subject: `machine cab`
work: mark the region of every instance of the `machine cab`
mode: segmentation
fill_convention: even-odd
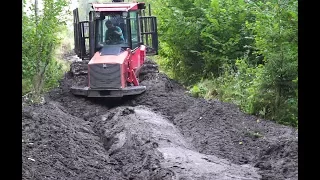
[[[151,16],[150,4],[149,7],[149,16],[145,16],[145,10],[146,8],[145,3],[139,3],[92,3],[91,9],[89,13],[89,21],[85,21],[79,22],[78,8],[74,10],[74,21],[75,51],[79,58],[84,59],[91,59],[96,52],[101,50],[105,53],[114,54],[121,53],[116,51],[123,51],[128,48],[133,51],[142,45],[146,45],[146,55],[154,55],[158,54],[158,41],[156,17]]]

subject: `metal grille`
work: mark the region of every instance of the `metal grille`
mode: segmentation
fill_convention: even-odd
[[[158,42],[157,25],[157,21],[156,17],[152,16],[141,16],[139,17],[140,21],[141,40],[142,41],[145,46],[146,44],[147,50],[147,55],[157,55],[158,53]]]
[[[89,65],[90,87],[91,88],[99,89],[102,88],[118,89],[121,88],[121,75],[120,64],[91,64],[93,65]]]
[[[74,50],[80,59],[89,59],[89,22],[87,21],[81,21],[80,23],[79,19],[78,8],[77,8],[73,11],[74,19],[74,46],[75,44]]]

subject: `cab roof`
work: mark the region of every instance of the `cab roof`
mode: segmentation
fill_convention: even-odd
[[[116,3],[114,2],[112,3],[92,3],[92,7],[94,11],[102,12],[105,11],[127,11],[132,10],[143,9],[145,8],[145,4],[144,2],[130,3],[120,2]]]

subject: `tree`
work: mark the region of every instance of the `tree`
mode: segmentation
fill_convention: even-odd
[[[158,18],[158,28],[160,47],[158,59],[162,68],[174,78],[187,85],[197,85],[193,90],[205,95],[204,89],[209,92],[214,92],[220,100],[233,102],[240,106],[245,112],[258,115],[260,114],[267,118],[274,119],[285,124],[297,125],[297,98],[298,90],[297,86],[298,80],[297,45],[297,0],[273,0],[269,1],[259,0],[251,1],[243,0],[156,0],[150,2],[153,6],[153,12]],[[209,87],[205,87],[201,82],[205,82]],[[207,79],[213,83],[207,83]]]
[[[48,67],[55,64],[53,58],[54,50],[59,43],[59,40],[56,35],[61,29],[65,23],[63,16],[63,12],[65,12],[63,8],[67,6],[67,0],[43,0],[43,7],[42,11],[39,10],[38,5],[38,0],[35,0],[33,5],[31,8],[35,13],[28,15],[23,11],[22,42],[22,64],[23,70],[22,78],[30,80],[33,84],[34,96],[37,97],[39,96],[42,90],[46,74]],[[24,0],[24,5],[26,2]]]

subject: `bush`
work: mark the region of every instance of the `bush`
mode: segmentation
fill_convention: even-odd
[[[56,80],[57,76],[55,75],[50,75],[47,72],[48,68],[50,71],[59,70],[59,66],[54,59],[55,53],[55,49],[60,42],[60,40],[57,36],[58,32],[62,30],[62,29],[65,24],[64,16],[63,12],[67,12],[63,8],[67,6],[67,0],[43,0],[43,8],[41,12],[38,8],[33,5],[30,9],[34,12],[28,15],[25,8],[26,2],[23,2],[24,8],[23,14],[22,33],[22,78],[24,81],[24,83],[31,83],[32,85],[23,84],[23,92],[30,91],[30,85],[35,98],[41,94],[44,87],[49,87],[52,82]],[[54,73],[58,73],[57,71]]]
[[[189,0],[185,1],[177,0],[156,0],[151,2],[153,6],[153,12],[158,18],[160,49],[158,61],[165,71],[184,84],[190,87],[190,91],[193,95],[206,97],[217,98],[224,101],[232,102],[240,106],[242,110],[248,113],[259,115],[266,118],[273,119],[281,123],[297,126],[298,79],[297,68],[297,29],[297,1],[292,0],[284,1],[273,0],[267,2],[259,0],[255,1],[235,0]],[[161,8],[164,4],[167,8]]]

